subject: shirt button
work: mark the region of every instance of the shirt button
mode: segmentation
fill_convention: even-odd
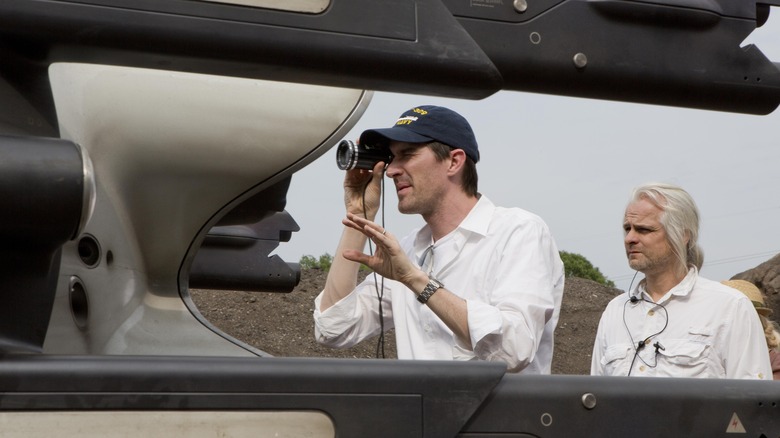
[[[759,373],[758,375],[759,379],[763,379],[764,377],[763,373]]]
[[[430,332],[431,330],[430,325],[426,324],[424,327],[424,329],[426,332]]]
[[[639,367],[639,371],[644,372],[646,368],[643,364],[642,366]]]
[[[650,310],[648,313],[649,316],[652,316],[656,313],[652,310]]]

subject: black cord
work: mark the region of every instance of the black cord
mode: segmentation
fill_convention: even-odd
[[[380,281],[377,281],[377,275],[375,271],[373,271],[376,295],[378,300],[378,308],[380,328],[380,333],[378,337],[376,350],[375,354],[377,358],[385,358],[385,337],[383,311],[384,276]],[[382,228],[385,229],[385,197],[384,176],[381,180],[381,192],[380,196],[381,204],[381,208]],[[362,201],[364,216],[367,220],[366,200],[365,202],[366,189],[370,183],[370,179],[368,183],[364,187],[362,195]],[[372,257],[374,255],[372,243],[371,239],[368,239],[369,253]]]
[[[625,320],[625,316],[626,308],[627,303],[631,301],[630,297],[629,300],[624,303],[623,316],[623,321],[632,345],[635,351],[635,353],[630,366],[629,371],[627,375],[630,376],[633,366],[638,355],[638,349],[644,348],[644,344],[641,344],[641,346],[634,346],[634,342],[629,329]],[[638,275],[638,271],[635,271],[629,286],[628,291],[629,296],[631,297],[633,283]]]
[[[635,352],[631,362],[627,376],[630,376],[637,358],[650,368],[655,368],[658,363],[657,357],[659,349],[665,349],[660,343],[656,342],[655,346],[656,350],[655,355],[655,360],[653,365],[651,365],[642,358],[639,353],[645,346],[649,340],[665,331],[668,325],[669,319],[668,312],[663,305],[652,302],[642,297],[635,302],[644,301],[658,306],[665,311],[665,323],[661,330],[647,337],[643,340],[635,344],[626,321],[626,307],[631,300],[631,298],[624,303],[623,316],[623,322],[631,342],[633,348]]]

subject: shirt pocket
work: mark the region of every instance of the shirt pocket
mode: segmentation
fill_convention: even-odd
[[[710,378],[725,377],[721,373],[714,369],[710,360],[711,345],[699,339],[667,339],[663,341],[664,349],[658,349],[658,367],[657,372],[659,376],[678,377],[706,377]]]
[[[604,370],[604,375],[611,376],[627,376],[629,373],[629,368],[634,354],[634,350],[630,344],[618,344],[607,348],[601,360],[602,366]]]

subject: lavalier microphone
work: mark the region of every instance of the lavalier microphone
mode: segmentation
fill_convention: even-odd
[[[637,303],[639,300],[639,298],[635,296],[631,296],[630,298],[630,302],[633,304]]]

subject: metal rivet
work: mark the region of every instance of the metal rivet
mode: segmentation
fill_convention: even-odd
[[[516,11],[520,13],[524,13],[527,9],[528,5],[526,0],[514,0],[513,2],[513,6]]]
[[[586,393],[582,395],[582,403],[585,408],[590,410],[591,409],[595,408],[596,404],[596,398],[594,394],[590,393]]]
[[[580,69],[586,67],[588,61],[587,60],[587,56],[582,53],[578,53],[574,55],[573,60],[575,66]]]

